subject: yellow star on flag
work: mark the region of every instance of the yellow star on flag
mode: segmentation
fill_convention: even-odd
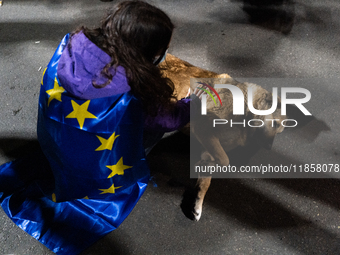
[[[65,117],[68,118],[76,118],[79,124],[81,130],[83,128],[84,122],[86,118],[97,118],[96,116],[91,113],[87,111],[90,101],[90,100],[87,101],[81,105],[78,105],[75,101],[71,100],[73,110],[70,114]]]
[[[43,85],[43,79],[47,68],[45,68],[43,72],[42,78],[41,81],[41,85]]]
[[[99,189],[99,190],[104,192],[100,193],[101,194],[111,193],[114,194],[116,189],[120,188],[123,186],[116,187],[115,188],[113,183],[112,186],[110,188],[106,189]]]
[[[112,150],[113,144],[115,140],[119,135],[115,135],[115,131],[108,139],[103,138],[97,135],[97,138],[100,140],[101,144],[95,151],[99,151],[107,149],[110,150]]]
[[[116,165],[107,165],[106,167],[112,170],[112,173],[107,177],[110,178],[117,174],[118,175],[124,175],[124,170],[131,168],[132,168],[132,166],[128,166],[123,164],[123,157],[121,157],[117,163]]]
[[[53,99],[55,99],[61,102],[62,101],[61,98],[61,94],[66,90],[63,87],[59,86],[57,79],[55,78],[54,84],[54,88],[46,91],[46,92],[49,96],[48,103],[48,107],[50,103]]]

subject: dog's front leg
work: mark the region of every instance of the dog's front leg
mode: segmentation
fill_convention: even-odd
[[[202,207],[204,199],[204,198],[209,187],[211,182],[211,177],[199,177],[196,184],[195,190],[197,193],[197,194],[194,206],[193,211],[194,220],[198,221],[200,219],[202,212]]]
[[[203,152],[201,156],[201,160],[196,164],[202,166],[204,165],[207,166],[211,165],[215,166],[217,162],[221,165],[226,164],[226,166],[229,165],[229,159],[227,155],[221,145],[218,138],[214,136],[210,136],[207,140],[204,139],[200,141],[203,142],[206,149],[210,148],[210,151],[215,152],[214,157],[207,151]],[[199,177],[196,184],[195,188],[195,192],[196,198],[194,204],[194,206],[192,211],[194,219],[197,221],[201,218],[203,202],[206,194],[210,186],[211,181],[211,177]]]
[[[218,164],[221,166],[229,166],[229,159],[218,138],[214,135],[209,132],[203,133],[199,132],[202,130],[198,130],[195,133],[196,137],[199,141],[206,149],[207,151],[201,155],[201,160],[197,165],[207,165],[211,164],[215,165]],[[202,207],[205,196],[211,182],[211,177],[199,177],[196,184],[195,190],[196,198],[194,204],[192,212],[193,213],[193,217],[197,222],[200,218],[202,213]]]

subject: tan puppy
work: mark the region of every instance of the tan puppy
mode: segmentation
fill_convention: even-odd
[[[194,120],[190,124],[190,130],[205,149],[201,156],[201,161],[196,165],[208,165],[213,162],[223,166],[229,166],[229,159],[227,152],[239,146],[245,146],[252,137],[256,137],[259,144],[265,148],[270,149],[275,135],[282,132],[284,128],[280,123],[287,117],[280,114],[280,99],[278,98],[278,106],[275,112],[269,115],[254,115],[249,109],[246,97],[244,102],[245,116],[233,115],[233,98],[231,92],[227,89],[216,89],[224,106],[216,106],[211,98],[207,96],[207,115]],[[253,91],[253,105],[256,110],[266,110],[271,108],[272,102],[272,94],[258,85],[247,83],[240,83],[233,79],[228,74],[219,74],[196,67],[172,55],[167,54],[167,58],[160,66],[165,76],[171,79],[175,86],[178,99],[185,97],[190,86],[190,78],[203,78],[198,81],[207,82],[212,80],[207,78],[214,78],[215,84],[230,84],[236,86],[241,89],[244,95],[247,95],[248,87],[252,87]],[[211,182],[211,177],[205,178],[198,178],[195,191],[196,198],[191,210],[190,218],[198,221],[201,217],[203,200]],[[230,127],[230,125],[217,125],[214,128],[212,124],[213,119],[233,119],[234,122],[241,122],[245,119],[261,119],[265,124],[259,128],[244,127],[241,125],[237,125]],[[192,84],[192,90],[199,84]]]

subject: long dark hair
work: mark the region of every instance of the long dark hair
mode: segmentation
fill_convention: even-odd
[[[104,84],[98,84],[94,79],[93,86],[99,89],[110,83],[113,77],[111,70],[119,66],[124,67],[131,90],[142,102],[145,110],[148,114],[154,116],[159,112],[160,105],[162,109],[170,109],[173,105],[173,101],[175,100],[173,83],[168,79],[162,76],[160,69],[153,62],[155,56],[164,54],[170,42],[174,26],[169,17],[161,10],[143,1],[125,1],[116,5],[111,9],[99,28],[91,29],[84,26],[74,33],[81,31],[94,43],[104,51],[111,57],[111,61],[104,67],[101,74],[108,79]]]

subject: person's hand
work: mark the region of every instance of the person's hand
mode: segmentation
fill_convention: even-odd
[[[193,92],[193,94],[195,94],[201,101],[202,99],[202,95],[206,95],[208,93],[198,88],[198,87],[202,87],[200,86],[199,86],[195,88]],[[190,92],[190,89],[189,90]]]

